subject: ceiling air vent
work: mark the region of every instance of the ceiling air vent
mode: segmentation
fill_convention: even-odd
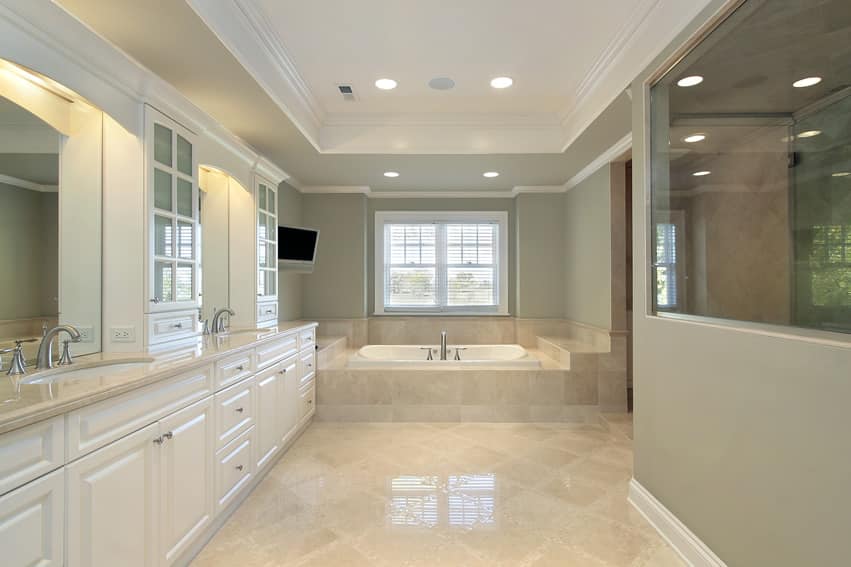
[[[356,99],[353,89],[350,85],[344,84],[338,84],[337,87],[342,96],[344,100],[349,101],[355,101]]]

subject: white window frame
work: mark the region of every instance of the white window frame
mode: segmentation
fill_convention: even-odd
[[[504,316],[508,315],[508,213],[503,211],[378,211],[375,214],[374,239],[375,248],[374,257],[374,290],[375,296],[374,315],[451,315]],[[385,224],[406,223],[441,223],[452,222],[465,223],[488,222],[497,224],[497,253],[498,271],[497,286],[498,305],[485,307],[465,307],[453,308],[444,306],[417,308],[393,308],[384,306],[384,282]]]

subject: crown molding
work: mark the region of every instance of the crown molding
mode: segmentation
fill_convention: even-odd
[[[279,37],[269,24],[269,20],[258,5],[252,0],[185,0],[207,26],[287,116],[316,150],[322,152],[319,143],[320,129],[325,118],[323,109],[300,74]]]
[[[28,190],[47,193],[58,193],[58,185],[45,185],[22,179],[2,174],[0,174],[0,183]]]
[[[252,171],[266,178],[270,181],[277,185],[284,181],[289,180],[291,176],[263,156],[258,155],[252,167]]]
[[[313,186],[293,185],[298,191],[304,194],[370,194],[371,190],[370,186]]]
[[[566,191],[575,187],[605,165],[610,163],[616,160],[632,147],[632,133],[630,132],[588,164],[566,182],[564,185]]]
[[[473,198],[514,198],[521,194],[546,194],[563,193],[567,190],[564,185],[550,186],[516,186],[510,190],[501,191],[483,190],[474,191],[436,190],[388,191],[374,191],[368,186],[297,186],[291,183],[301,194],[362,194],[369,198],[377,199],[384,198],[402,199]]]
[[[525,129],[540,128],[547,129],[557,127],[559,123],[559,116],[555,113],[487,113],[464,112],[460,113],[326,113],[322,128],[329,128],[345,126],[392,127],[460,127],[519,128]]]

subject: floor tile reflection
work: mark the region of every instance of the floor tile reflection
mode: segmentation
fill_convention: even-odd
[[[625,499],[631,474],[631,429],[623,425],[611,428],[553,424],[363,424],[315,423],[307,430],[193,562],[194,567],[234,565],[253,567],[292,566],[512,566],[666,567],[683,564]]]

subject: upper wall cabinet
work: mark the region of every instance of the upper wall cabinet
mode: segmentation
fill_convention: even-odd
[[[145,106],[146,184],[148,216],[148,268],[146,304],[148,313],[198,308],[200,291],[198,269],[200,258],[198,242],[199,212],[197,155],[194,151],[196,135],[151,107]]]
[[[255,186],[257,209],[257,322],[277,321],[277,290],[278,282],[277,259],[277,236],[278,232],[277,213],[277,187],[266,179],[256,175],[255,180]]]

